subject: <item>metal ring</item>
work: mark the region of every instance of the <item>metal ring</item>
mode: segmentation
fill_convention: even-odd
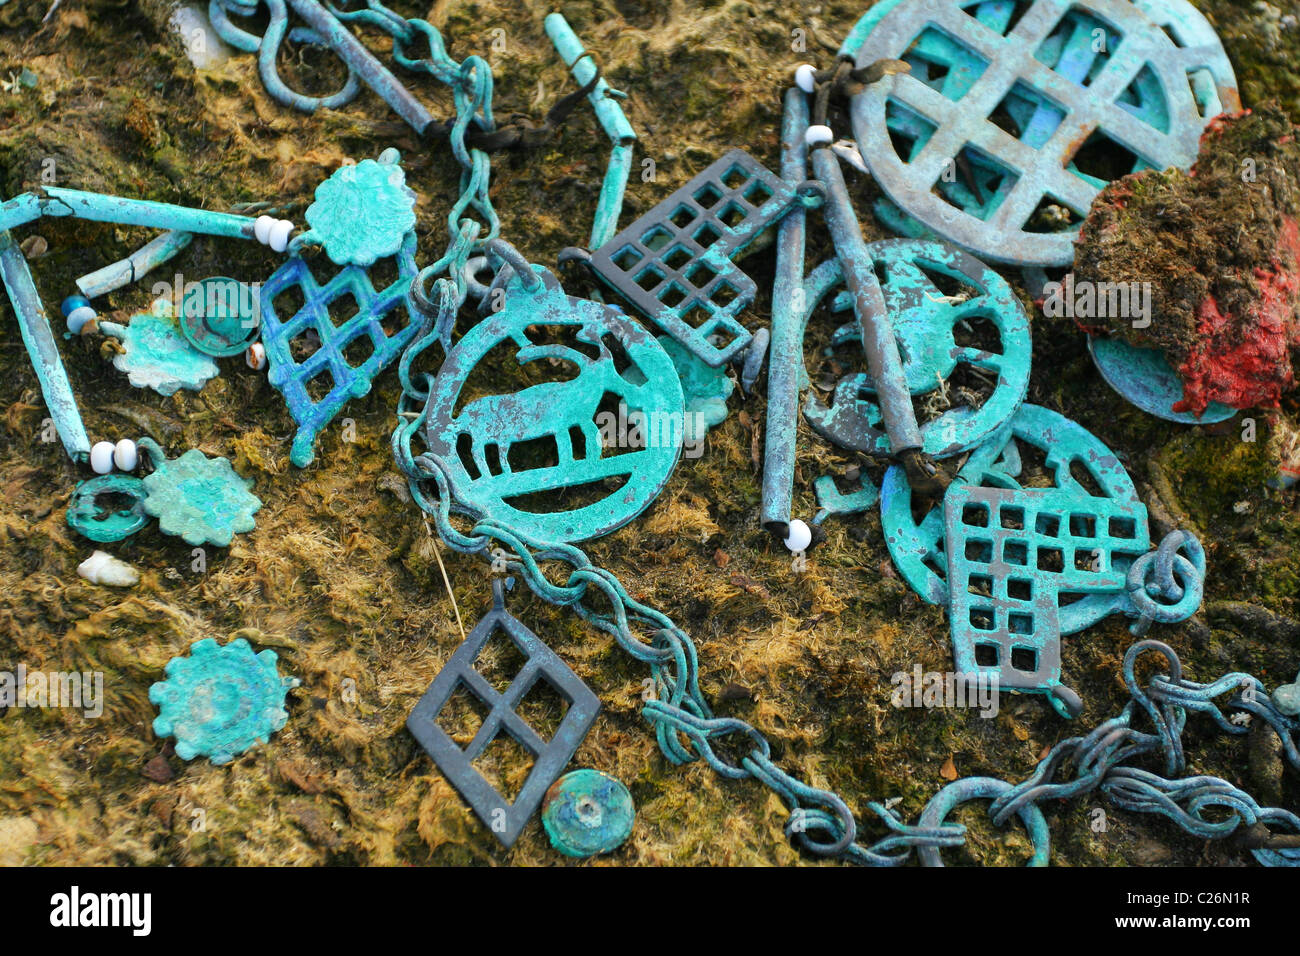
[[[971,777],[951,783],[936,794],[925,807],[917,826],[924,828],[935,828],[943,824],[948,815],[961,804],[978,799],[997,799],[1013,789],[1011,784],[999,779],[987,777]],[[1050,853],[1050,834],[1045,817],[1036,804],[1028,803],[1018,809],[1017,813],[1030,835],[1035,851],[1027,865],[1036,867],[1047,866]],[[924,866],[944,866],[937,847],[918,846],[918,854]]]

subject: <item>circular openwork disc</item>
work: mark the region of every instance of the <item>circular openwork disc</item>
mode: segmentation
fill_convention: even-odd
[[[469,330],[451,350],[437,375],[427,404],[426,443],[430,452],[447,463],[452,492],[457,503],[543,541],[575,542],[600,536],[629,522],[655,499],[674,468],[681,450],[684,421],[682,388],[671,359],[651,334],[616,308],[566,295],[556,279],[539,267],[540,285],[531,291],[514,277],[505,286],[504,307]],[[465,390],[473,370],[490,353],[546,379],[510,394],[474,394]]]
[[[1078,225],[1116,162],[1124,173],[1148,168],[1189,167],[1196,158],[1200,135],[1207,120],[1192,89],[1209,71],[1216,89],[1236,87],[1213,71],[1221,66],[1176,45],[1167,33],[1129,0],[1034,0],[1017,20],[1018,4],[972,0],[897,0],[885,13],[872,12],[873,24],[855,53],[860,68],[882,59],[907,59],[914,68],[869,85],[852,102],[853,129],[864,158],[889,199],[935,233],[988,259],[1025,266],[1063,266],[1072,263]],[[1113,164],[1093,165],[1108,151]],[[1060,231],[1046,231],[1054,216]]]
[[[228,357],[242,353],[261,334],[258,316],[259,300],[244,283],[225,277],[210,277],[190,288],[182,298],[178,323],[185,338],[199,351],[215,357]]]
[[[1133,482],[1113,452],[1082,426],[1049,409],[1024,403],[1004,431],[974,451],[960,471],[953,484],[978,484],[991,487],[1018,488],[1022,464],[1015,438],[1043,452],[1045,469],[1053,477],[1053,486],[1086,498],[1091,493],[1070,471],[1078,465],[1107,497],[1135,503],[1139,501]],[[947,604],[945,537],[942,504],[935,506],[918,522],[913,514],[911,490],[902,468],[894,465],[886,472],[881,489],[882,524],[888,548],[896,568],[920,596],[931,604]],[[1060,608],[1060,633],[1073,634],[1127,606],[1127,593],[1089,595]],[[1126,568],[1118,554],[1116,568]]]
[[[951,457],[978,446],[1010,419],[1026,394],[1031,364],[1030,323],[1018,298],[1002,277],[969,254],[940,242],[900,239],[872,243],[867,248],[883,274],[882,289],[902,358],[909,391],[913,396],[928,396],[942,388],[960,364],[971,367],[995,388],[977,410],[953,398],[951,407],[921,427],[924,450],[935,458]],[[891,446],[882,426],[874,385],[867,374],[854,374],[839,381],[829,409],[811,394],[804,404],[804,414],[813,430],[840,446],[870,454],[889,455]],[[837,261],[832,271],[820,266],[805,282],[804,304],[808,315],[842,277]],[[977,331],[996,332],[996,341],[973,342]]]
[[[142,481],[136,477],[119,473],[103,475],[80,483],[74,491],[68,506],[66,517],[69,526],[89,540],[103,543],[123,540],[143,528],[150,519],[143,506],[147,495]]]

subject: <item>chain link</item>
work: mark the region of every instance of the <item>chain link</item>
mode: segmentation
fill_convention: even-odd
[[[553,604],[570,607],[589,624],[611,635],[627,654],[649,667],[657,693],[642,708],[665,758],[675,766],[702,760],[725,779],[754,779],[774,792],[790,809],[784,831],[810,854],[866,865],[897,867],[918,851],[925,863],[938,863],[938,850],[965,844],[966,827],[944,821],[956,806],[973,799],[991,799],[990,816],[999,827],[1018,815],[1028,828],[1035,846],[1034,865],[1047,863],[1049,838],[1040,803],[1099,790],[1121,809],[1165,815],[1191,833],[1209,838],[1227,836],[1241,825],[1270,824],[1300,832],[1300,818],[1284,810],[1265,808],[1227,782],[1210,776],[1171,780],[1124,764],[1139,757],[1161,754],[1170,777],[1186,769],[1181,737],[1188,711],[1208,714],[1227,732],[1239,734],[1246,730],[1226,718],[1214,700],[1234,688],[1252,688],[1246,699],[1237,696],[1228,705],[1265,721],[1280,735],[1288,761],[1300,769],[1295,737],[1300,722],[1280,714],[1250,675],[1230,674],[1208,686],[1184,680],[1174,651],[1154,640],[1135,643],[1125,660],[1124,675],[1132,697],[1121,714],[1090,733],[1057,743],[1026,781],[1013,785],[988,778],[969,778],[947,786],[929,802],[918,826],[907,826],[891,809],[871,801],[866,808],[888,833],[864,846],[852,810],[837,794],[796,779],[775,765],[767,737],[742,719],[714,717],[698,686],[698,659],[694,642],[664,614],[632,598],[612,572],[596,567],[577,546],[539,540],[452,500],[447,465],[436,456],[412,450],[422,439],[432,372],[416,370],[416,362],[436,342],[449,349],[456,319],[468,296],[465,264],[498,237],[500,224],[489,197],[490,156],[465,142],[471,126],[492,131],[492,73],[485,60],[473,55],[458,64],[447,55],[440,32],[422,20],[405,20],[374,0],[367,0],[366,9],[335,14],[379,27],[394,36],[394,58],[403,67],[432,75],[451,87],[457,114],[447,133],[451,149],[461,166],[460,193],[448,216],[449,243],[442,257],[419,273],[411,287],[411,305],[424,317],[420,334],[403,355],[398,368],[403,391],[391,444],[395,461],[407,478],[412,496],[450,549],[492,560],[504,553],[506,573],[519,575],[536,595]],[[1172,570],[1184,571],[1171,540],[1155,559],[1161,594],[1171,601],[1182,597]],[[1171,669],[1141,689],[1132,672],[1137,656],[1148,649],[1164,654]],[[1300,851],[1256,849],[1256,857],[1268,865],[1300,865]],[[1138,731],[1131,726],[1139,711],[1149,719],[1154,732]],[[568,565],[565,579],[548,577],[543,565]],[[428,56],[412,58],[409,48],[420,38],[428,45]],[[1206,810],[1228,811],[1226,819],[1207,819]],[[1153,620],[1169,614],[1155,607],[1145,609]],[[719,752],[724,746],[739,755],[735,763]],[[452,517],[469,524],[469,531],[459,529]],[[1058,778],[1067,767],[1073,768],[1073,778]]]

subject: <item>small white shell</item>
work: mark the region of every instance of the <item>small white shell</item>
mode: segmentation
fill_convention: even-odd
[[[106,474],[113,471],[115,446],[112,442],[102,441],[95,444],[90,451],[90,464],[93,471],[97,474]]]
[[[831,143],[834,139],[833,131],[828,126],[822,125],[810,125],[806,131],[805,136],[805,141],[807,145],[812,146]]]
[[[815,67],[805,63],[796,68],[794,76],[796,86],[804,92],[808,94],[814,93],[815,89]]]
[[[268,238],[268,245],[274,252],[284,252],[287,247],[290,235],[294,228],[294,224],[288,220],[278,220],[270,227]]]
[[[68,330],[73,334],[80,334],[87,322],[97,317],[97,314],[93,308],[89,306],[80,306],[68,315],[66,321]]]
[[[793,553],[804,552],[812,540],[812,532],[806,523],[799,519],[792,519],[788,526],[788,535],[783,543]]]
[[[91,556],[80,564],[77,569],[78,574],[92,583],[117,587],[130,587],[139,582],[139,574],[132,566],[103,551],[96,550]]]
[[[268,215],[259,215],[255,221],[253,226],[254,236],[258,242],[264,245],[268,243],[270,230],[277,220]]]
[[[134,471],[138,463],[138,451],[134,441],[125,438],[118,441],[114,450],[113,461],[117,469],[126,472]]]
[[[245,360],[248,367],[259,371],[266,367],[267,363],[267,359],[264,346],[259,342],[255,342],[249,346],[245,353]]]

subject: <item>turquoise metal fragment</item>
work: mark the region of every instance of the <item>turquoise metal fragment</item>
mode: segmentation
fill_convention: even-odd
[[[1123,146],[1133,158],[1131,171],[1189,165],[1195,160],[1200,133],[1215,107],[1228,108],[1237,100],[1231,68],[1208,27],[1202,31],[1179,13],[1184,4],[1131,4],[1108,0],[1034,0],[1026,10],[1008,0],[972,4],[955,0],[889,0],[871,9],[841,49],[862,67],[880,59],[905,58],[913,70],[870,85],[853,100],[853,127],[863,156],[886,195],[932,231],[987,258],[1024,265],[1068,265],[1079,223],[1104,182],[1087,162],[1089,148]],[[1049,204],[1065,211],[1064,228],[1046,233],[1035,219]],[[1176,20],[1185,41],[1197,40],[1196,50],[1180,48],[1160,26]]]
[[[220,370],[212,357],[194,348],[181,332],[168,300],[159,298],[155,303],[152,311],[136,314],[126,326],[102,320],[99,327],[103,333],[120,341],[124,350],[113,357],[113,364],[118,370],[127,374],[131,385],[140,388],[151,388],[162,395],[169,396],[182,388],[199,392]]]
[[[1089,336],[1088,347],[1095,365],[1109,386],[1139,409],[1162,419],[1187,424],[1214,424],[1234,417],[1237,410],[1213,401],[1199,417],[1191,411],[1175,411],[1174,406],[1183,400],[1184,387],[1181,379],[1160,350],[1135,347],[1120,339]]]
[[[47,407],[67,454],[74,460],[85,462],[89,457],[90,443],[40,295],[34,284],[24,256],[8,232],[0,228],[0,273],[20,329],[21,335]],[[0,220],[11,203],[0,205]]]
[[[284,727],[288,717],[285,705],[287,691],[301,684],[297,678],[279,676],[275,651],[267,650],[254,654],[248,642],[240,637],[223,646],[210,638],[192,644],[189,656],[173,658],[165,667],[166,680],[151,685],[148,698],[161,709],[152,726],[158,737],[174,737],[176,754],[185,760],[207,755],[215,765],[225,764]]]
[[[250,287],[234,279],[225,277],[211,277],[194,284],[182,298],[178,324],[186,340],[199,352],[216,357],[227,357],[241,354],[259,335],[258,311],[260,303]]]
[[[314,201],[304,215],[311,230],[295,240],[295,246],[320,243],[334,264],[368,267],[380,259],[395,256],[416,224],[414,209],[416,194],[405,183],[405,174],[393,152],[391,161],[364,160],[358,164],[342,166],[316,188]]]
[[[1087,504],[1091,495],[1073,472],[1079,470],[1110,502],[1141,505],[1135,486],[1116,455],[1086,429],[1050,409],[1024,403],[1005,429],[971,453],[949,489],[968,484],[994,488],[1019,489],[1022,464],[1015,440],[1040,450],[1053,487],[1068,490],[1080,504]],[[930,604],[949,604],[943,507],[934,507],[918,521],[912,514],[912,492],[900,467],[894,466],[887,471],[881,485],[882,526],[890,555],[901,576]],[[1126,611],[1130,606],[1126,592],[1091,594],[1060,608],[1060,633],[1073,634],[1116,612]],[[1115,565],[1127,572],[1128,558],[1119,554]],[[1145,527],[1139,529],[1144,536],[1149,533]]]
[[[660,336],[657,340],[672,361],[681,383],[685,406],[685,415],[683,425],[683,444],[690,444],[702,440],[709,429],[721,423],[728,413],[726,401],[734,390],[735,382],[728,374],[725,367],[711,368],[669,336]]]
[[[1300,674],[1297,674],[1296,680],[1289,684],[1281,685],[1274,690],[1272,697],[1275,707],[1284,715],[1294,717],[1300,716]]]
[[[632,831],[635,820],[635,810],[630,793],[619,780],[594,769],[582,769],[563,775],[548,789],[543,807],[542,822],[553,847],[566,856],[583,858],[611,852],[624,843]]]
[[[1057,712],[1070,719],[1081,709],[1078,694],[1061,684],[1061,599],[1068,596],[1115,595],[1126,590],[1129,575],[1150,550],[1146,507],[1138,501],[1082,494],[1059,488],[994,488],[954,483],[944,497],[944,516],[950,627],[957,670],[961,673],[995,675],[999,689],[1046,693]]]
[[[160,528],[166,534],[179,536],[192,545],[229,546],[234,534],[252,531],[255,526],[254,516],[263,503],[249,491],[253,482],[238,476],[226,458],[209,458],[196,448],[190,450],[175,460],[167,460],[160,447],[152,439],[142,438],[138,443],[141,450],[147,453],[155,470],[142,480],[147,496],[143,506],[147,513],[159,519]]]
[[[104,475],[79,483],[73,493],[66,512],[66,519],[70,527],[89,540],[102,543],[122,540],[142,529],[150,519],[143,506],[147,493],[141,480],[133,476],[116,473]]]
[[[647,331],[614,307],[567,295],[553,275],[538,266],[528,279],[515,274],[503,285],[502,307],[465,333],[448,354],[431,386],[425,412],[425,442],[430,453],[447,464],[453,497],[459,504],[542,541],[573,542],[600,536],[632,520],[654,501],[676,465],[682,446],[683,391],[669,355]],[[548,373],[548,379],[513,393],[487,395],[462,403],[461,394],[473,369],[500,346],[513,350],[518,365]],[[550,360],[578,375],[562,380]]]

